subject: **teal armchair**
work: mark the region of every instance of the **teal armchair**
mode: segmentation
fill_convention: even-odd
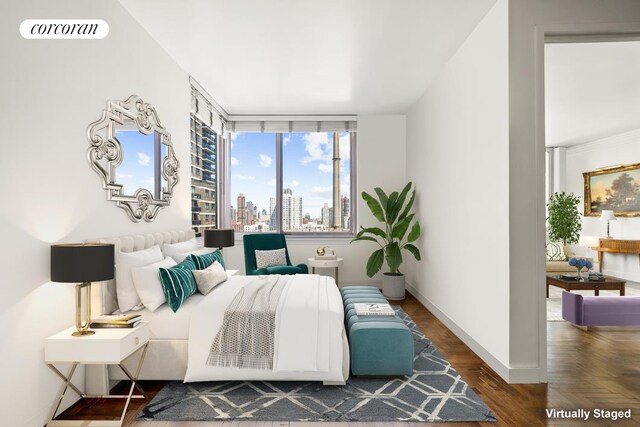
[[[276,233],[258,233],[254,234],[244,234],[243,239],[246,275],[293,274],[308,274],[308,268],[306,264],[300,264],[296,266],[292,265],[290,259],[284,234]],[[255,250],[272,250],[285,248],[285,253],[287,266],[275,266],[258,269],[256,265]]]

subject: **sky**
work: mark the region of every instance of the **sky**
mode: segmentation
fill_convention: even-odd
[[[291,188],[294,196],[303,198],[303,215],[309,213],[313,219],[321,217],[321,208],[325,202],[332,207],[332,149],[332,133],[313,133],[283,133],[283,188]],[[269,211],[269,198],[275,197],[276,159],[276,133],[238,133],[232,134],[231,167],[231,205],[237,209],[237,197],[239,193],[244,193],[247,202],[252,201],[260,211],[265,210]],[[350,155],[348,132],[341,132],[340,137],[341,177],[341,195],[350,197],[349,185]]]
[[[145,135],[138,131],[130,131],[116,131],[116,137],[122,146],[123,154],[123,162],[118,166],[116,174],[116,182],[123,185],[123,193],[126,195],[133,195],[138,188],[146,188],[154,195],[154,134]],[[163,143],[162,147],[163,151],[161,155],[166,156],[166,147]],[[162,185],[166,188],[166,183]]]

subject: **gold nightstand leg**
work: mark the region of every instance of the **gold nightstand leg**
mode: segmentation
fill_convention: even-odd
[[[54,419],[64,397],[68,388],[70,387],[77,393],[82,397],[82,393],[70,382],[72,378],[79,363],[75,362],[72,366],[68,376],[66,377],[56,368],[52,364],[47,364],[50,368],[60,376],[65,382],[61,392],[60,396],[56,405],[55,405],[49,421],[49,423]]]
[[[133,379],[122,365],[122,363],[118,365],[125,373],[131,380],[132,382],[130,389],[120,420],[121,425],[124,420],[126,413],[132,397],[133,396],[133,392],[136,386],[136,382],[138,378],[145,358],[149,343],[148,342],[144,345],[142,354],[137,366]]]

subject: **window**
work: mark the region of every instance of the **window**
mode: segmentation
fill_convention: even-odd
[[[276,143],[277,133],[236,133],[231,135],[231,186],[230,190],[231,198],[231,226],[238,232],[264,232],[277,230],[276,223]]]
[[[191,168],[192,202],[192,226],[199,237],[204,229],[217,227],[217,219],[216,210],[217,202],[216,198],[217,188],[217,169],[216,165],[218,144],[217,133],[192,113],[191,118],[191,144],[192,164]]]
[[[352,156],[355,151],[355,132],[297,132],[275,133],[240,132],[231,134],[231,225],[238,232],[281,231],[287,233],[315,233],[319,232],[352,233],[355,224],[352,218],[353,180]]]

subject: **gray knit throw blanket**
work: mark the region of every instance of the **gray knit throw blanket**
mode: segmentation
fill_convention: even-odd
[[[265,277],[258,277],[242,288],[225,310],[223,322],[212,344],[206,364],[210,366],[269,370],[273,369],[276,308],[284,287],[291,276],[270,275]]]

